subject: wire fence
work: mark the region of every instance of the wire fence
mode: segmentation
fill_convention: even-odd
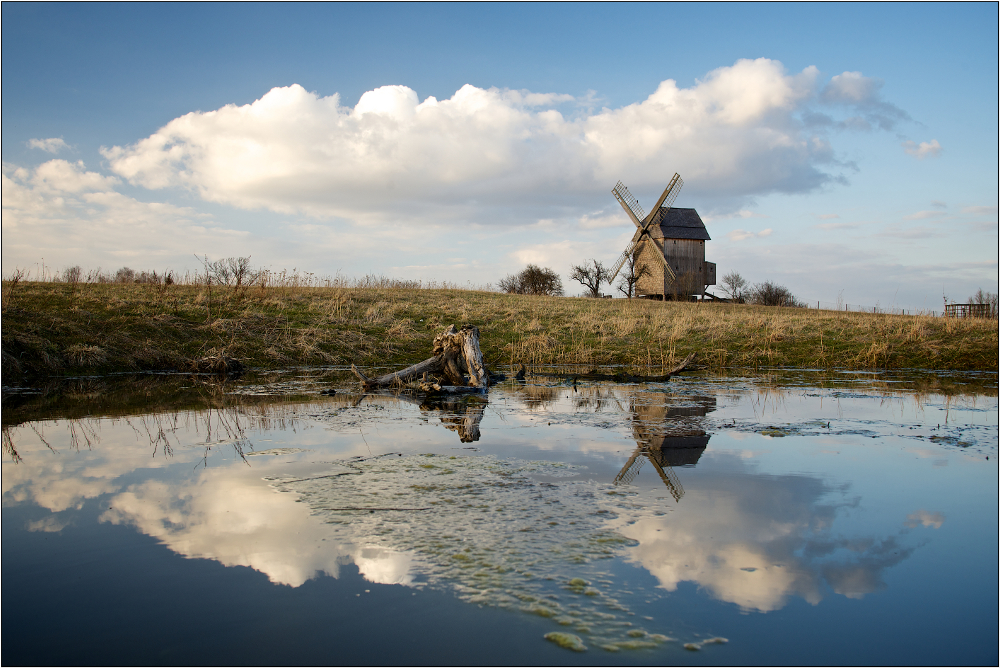
[[[913,309],[878,306],[880,305],[870,306],[853,304],[816,301],[814,302],[806,302],[806,307],[812,309],[834,311],[880,314],[911,315],[918,315],[934,317],[941,317],[945,313],[934,310],[926,309]]]

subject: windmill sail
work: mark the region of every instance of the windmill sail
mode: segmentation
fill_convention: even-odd
[[[637,225],[641,225],[640,221],[645,221],[646,214],[639,204],[637,199],[633,196],[623,184],[620,180],[613,189],[613,193],[618,200],[633,216]]]
[[[632,241],[626,248],[620,256],[612,268],[610,282],[614,281],[614,280],[621,269],[628,260],[631,255],[638,244],[638,241]]]
[[[656,222],[659,223],[662,218],[665,214],[665,210],[669,210],[676,199],[684,183],[678,173],[675,173],[673,177],[661,195],[656,205],[653,209],[654,214],[657,218]]]

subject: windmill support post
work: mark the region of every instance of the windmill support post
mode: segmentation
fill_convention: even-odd
[[[432,357],[404,369],[370,379],[353,364],[351,369],[361,382],[363,391],[392,387],[402,387],[418,379],[418,389],[430,392],[461,393],[482,392],[491,384],[505,378],[500,375],[491,373],[486,367],[480,347],[478,327],[466,324],[459,330],[453,325],[434,338],[432,350]]]

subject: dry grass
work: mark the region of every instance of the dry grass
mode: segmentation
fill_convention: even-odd
[[[620,365],[651,370],[673,364],[695,350],[708,368],[789,366],[808,368],[997,370],[998,337],[996,320],[959,320],[930,317],[836,312],[755,306],[524,296],[472,290],[381,287],[307,287],[286,285],[240,289],[186,285],[23,283],[3,283],[2,372],[16,376],[187,368],[192,360],[211,355],[228,355],[251,367],[274,368],[290,365],[340,365],[389,366],[420,361],[429,353],[432,337],[450,324],[474,323],[480,327],[484,353],[489,363]]]

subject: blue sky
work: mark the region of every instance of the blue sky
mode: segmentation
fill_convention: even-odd
[[[2,4],[3,269],[46,267],[194,269],[197,256],[251,255],[256,265],[352,276],[370,274],[483,285],[535,261],[568,276],[571,265],[590,257],[613,262],[634,230],[609,191],[620,177],[640,199],[651,203],[675,170],[686,180],[676,205],[698,208],[713,237],[706,250],[721,275],[736,269],[750,281],[777,280],[804,300],[939,309],[943,294],[960,301],[979,288],[997,291],[997,4],[938,4],[43,4]]]

